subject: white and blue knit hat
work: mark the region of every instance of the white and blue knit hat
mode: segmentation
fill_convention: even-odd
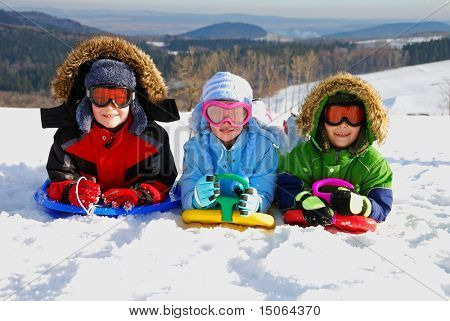
[[[209,126],[207,121],[202,114],[202,102],[206,102],[212,100],[224,100],[240,102],[244,102],[252,106],[253,91],[248,81],[241,77],[228,72],[218,72],[210,78],[204,85],[201,100],[196,106],[191,117],[191,127],[196,132],[200,132],[210,127]]]
[[[234,101],[243,102],[247,103],[251,105],[253,97],[253,91],[248,81],[240,77],[229,72],[218,72],[203,85],[202,101],[204,102],[212,100],[227,100]]]

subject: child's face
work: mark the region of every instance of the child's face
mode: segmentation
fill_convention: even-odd
[[[214,135],[222,141],[222,142],[226,147],[230,147],[243,130],[243,125],[238,127],[234,127],[227,121],[224,123],[219,127],[217,127],[211,126],[211,130]]]
[[[336,126],[334,126],[324,123],[327,136],[330,142],[334,147],[339,148],[346,148],[353,144],[357,139],[360,132],[361,126],[355,126],[357,127],[349,126],[345,121],[340,124]]]
[[[211,131],[216,137],[220,139],[223,144],[228,148],[229,148],[233,145],[237,138],[243,130],[244,124],[240,126],[233,126],[230,122],[226,120],[226,121],[219,126],[220,127],[210,125]],[[234,116],[238,118],[245,118],[245,111],[237,108],[234,112]],[[233,104],[235,101],[222,101],[222,103],[229,104]],[[237,112],[242,112],[242,115],[238,115]]]
[[[112,129],[120,125],[126,121],[128,117],[130,107],[128,106],[124,108],[117,108],[111,103],[104,107],[97,107],[92,103],[92,110],[96,121],[105,127]]]

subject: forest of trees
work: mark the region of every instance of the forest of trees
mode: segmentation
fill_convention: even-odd
[[[41,31],[33,27],[19,27],[0,24],[0,68],[0,91],[12,91],[24,93],[40,91],[48,91],[51,80],[54,77],[56,68],[63,60],[72,47],[80,40],[88,36],[80,34],[54,31],[50,34]]]
[[[407,45],[403,47],[403,52],[407,53],[408,59],[408,64],[413,65],[425,63],[429,62],[440,61],[450,59],[450,37],[437,40],[431,40],[431,41]]]
[[[290,85],[317,80],[338,71],[348,71],[354,73],[364,73],[378,71],[413,64],[448,59],[450,38],[405,46],[402,50],[388,47],[374,49],[362,48],[348,42],[324,40],[304,42],[279,42],[236,40],[198,40],[168,39],[168,46],[163,48],[155,48],[141,38],[129,38],[150,55],[168,83],[171,97],[177,99],[180,110],[190,110],[200,97],[203,83],[216,72],[220,70],[227,70],[247,78],[254,89],[254,97],[269,97],[277,91]],[[49,34],[33,27],[24,26],[20,27],[0,24],[0,91],[7,92],[34,93],[42,92],[49,96],[49,87],[58,65],[62,63],[70,49],[80,40],[90,36],[86,34],[55,31]],[[178,49],[178,54],[169,54],[168,50]]]
[[[277,91],[290,85],[313,81],[339,71],[348,71],[354,73],[363,73],[393,68],[405,65],[404,57],[399,49],[385,48],[375,51],[347,45],[341,46],[337,45],[317,46],[308,47],[299,43],[298,47],[291,43],[289,44],[280,44],[265,48],[241,48],[237,46],[231,49],[226,49],[210,52],[197,53],[193,52],[181,54],[175,56],[170,75],[171,79],[178,80],[180,85],[171,92],[179,103],[180,110],[191,110],[200,97],[203,83],[213,74],[220,70],[227,70],[246,78],[252,85],[255,97],[270,97]]]
[[[277,91],[290,85],[310,82],[327,76],[338,71],[347,71],[358,74],[379,71],[409,65],[450,59],[449,52],[450,37],[439,40],[408,45],[401,49],[397,49],[389,47],[373,48],[359,48],[355,45],[345,42],[327,42],[323,41],[279,43],[263,42],[257,42],[249,46],[247,42],[243,47],[236,44],[230,47],[230,42],[222,49],[213,51],[197,50],[206,46],[206,41],[196,41],[187,53],[182,53],[174,57],[173,66],[166,71],[170,79],[179,81],[172,93],[179,103],[181,109],[186,110],[193,108],[201,95],[202,85],[211,75],[220,70],[228,70],[244,77],[253,85],[255,97],[270,97]],[[213,46],[218,46],[216,41]]]

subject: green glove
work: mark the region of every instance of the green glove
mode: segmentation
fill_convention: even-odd
[[[331,225],[334,211],[330,208],[318,197],[312,195],[310,191],[305,190],[298,194],[295,198],[296,203],[298,208],[302,210],[305,220],[309,225],[314,226],[323,225],[321,226]]]
[[[367,217],[371,214],[372,208],[371,202],[366,196],[362,196],[352,191],[345,187],[339,187],[336,191],[332,193],[331,198],[331,205],[334,210],[338,213],[342,215],[361,215]]]

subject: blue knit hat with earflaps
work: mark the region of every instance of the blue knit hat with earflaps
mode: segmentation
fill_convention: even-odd
[[[134,90],[136,86],[136,79],[133,71],[130,66],[125,63],[119,61],[108,59],[101,59],[94,62],[91,67],[85,78],[84,83],[86,89],[99,85],[107,85],[124,86]],[[81,130],[85,133],[89,133],[94,117],[92,111],[90,98],[84,97],[78,105],[76,112],[76,119]],[[133,117],[133,121],[129,129],[130,132],[136,135],[140,135],[144,131],[147,126],[147,117],[137,98],[135,98],[130,104],[130,111]]]
[[[224,100],[242,102],[252,105],[253,91],[249,83],[244,79],[238,76],[228,72],[218,72],[204,84],[201,102],[197,104],[191,116],[190,122],[192,130],[200,135],[201,146],[202,150],[201,153],[205,158],[205,171],[209,174],[213,174],[214,168],[209,150],[209,140],[211,133],[209,124],[202,114],[202,102],[206,102],[212,100]],[[254,150],[256,139],[256,133],[255,126],[259,126],[252,116],[247,124],[248,128],[248,140],[245,154],[242,161],[244,173],[240,174],[245,174],[251,172],[252,155]]]

